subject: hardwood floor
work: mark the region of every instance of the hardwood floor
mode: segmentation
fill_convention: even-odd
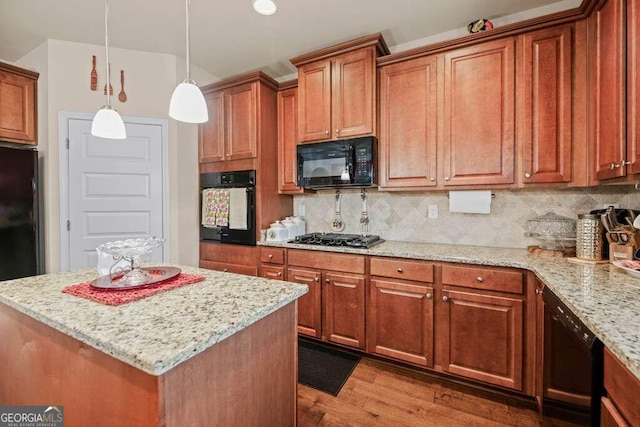
[[[568,427],[574,424],[540,416],[532,406],[513,397],[496,395],[464,385],[454,383],[438,378],[370,359],[363,358],[345,384],[337,397],[327,394],[298,383],[298,427],[319,426],[482,426],[557,426]]]

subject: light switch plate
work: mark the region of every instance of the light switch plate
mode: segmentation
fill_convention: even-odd
[[[299,205],[298,206],[298,216],[300,216],[304,217],[306,214],[306,210],[305,205],[301,204]]]
[[[438,205],[432,204],[433,205],[428,205],[428,213],[427,215],[429,219],[437,219],[438,217]]]

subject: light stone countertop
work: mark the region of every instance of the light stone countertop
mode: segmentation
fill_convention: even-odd
[[[610,264],[591,265],[571,263],[562,258],[547,258],[529,255],[525,249],[518,249],[419,243],[392,241],[386,241],[370,249],[360,249],[273,242],[260,242],[259,245],[298,249],[363,254],[373,256],[396,257],[448,262],[520,268],[531,271],[564,302],[625,366],[640,379],[640,279],[632,277]]]
[[[183,272],[205,276],[205,281],[187,285],[118,306],[107,305],[71,295],[62,293],[63,287],[82,282],[90,282],[98,276],[95,268],[37,276],[0,282],[0,302],[113,357],[152,375],[161,375],[181,363],[292,302],[307,292],[307,286],[293,283],[169,264],[162,265],[179,267]]]

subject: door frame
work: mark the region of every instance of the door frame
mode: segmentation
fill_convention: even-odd
[[[58,115],[58,146],[59,168],[59,223],[60,257],[60,271],[68,271],[70,263],[70,234],[67,230],[67,221],[69,217],[69,151],[66,147],[69,136],[68,120],[73,119],[86,120],[91,121],[95,114],[82,112],[60,111]],[[163,262],[167,262],[170,252],[170,207],[169,154],[169,134],[168,119],[134,116],[122,116],[124,123],[129,124],[156,125],[162,127],[162,161],[163,177],[162,181],[163,191],[162,211],[163,219],[162,224],[165,241],[163,255]]]

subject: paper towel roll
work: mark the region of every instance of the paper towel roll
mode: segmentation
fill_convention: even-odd
[[[492,195],[490,190],[479,190],[475,191],[449,191],[449,212],[466,213],[471,213],[490,214],[490,211]]]

